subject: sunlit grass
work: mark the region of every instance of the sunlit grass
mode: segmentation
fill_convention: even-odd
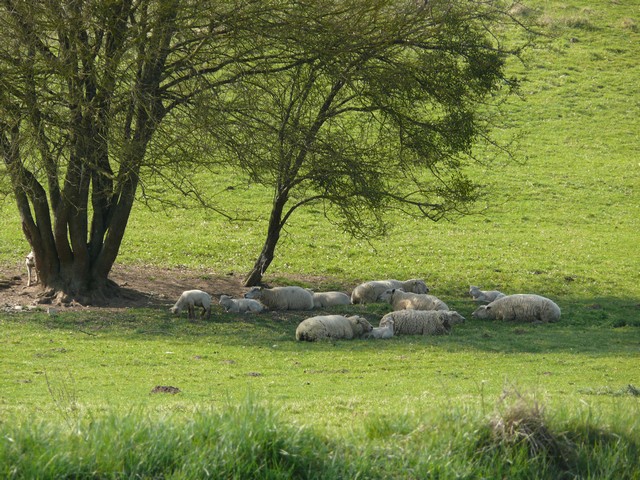
[[[368,243],[351,239],[325,219],[321,210],[299,211],[286,230],[265,280],[271,283],[306,283],[300,275],[314,276],[321,288],[346,290],[366,279],[424,277],[434,293],[470,320],[441,338],[397,337],[385,342],[364,341],[300,344],[294,340],[295,327],[306,313],[236,317],[216,310],[212,322],[189,324],[156,310],[121,311],[116,313],[62,312],[54,318],[41,311],[0,314],[0,466],[20,468],[20,478],[67,476],[151,476],[171,470],[174,478],[201,478],[205,467],[213,477],[241,476],[245,467],[265,472],[262,478],[280,478],[294,472],[321,472],[317,478],[423,478],[427,476],[479,478],[637,478],[639,361],[640,335],[640,300],[638,243],[640,228],[640,81],[639,13],[635,5],[617,1],[594,5],[575,2],[536,2],[518,14],[537,15],[547,34],[513,71],[523,75],[523,101],[513,99],[501,138],[523,132],[514,163],[501,159],[474,172],[492,194],[482,215],[437,224],[399,217],[387,237]],[[234,224],[211,212],[135,208],[118,262],[171,267],[185,265],[207,275],[248,272],[264,240],[270,193],[253,185],[226,191],[237,179],[223,176],[205,179],[221,204],[246,220]],[[510,292],[536,292],[553,298],[563,309],[562,320],[554,325],[515,325],[471,320],[474,307],[466,294],[469,283]],[[7,197],[0,201],[0,265],[21,266],[27,249],[13,202]],[[340,311],[364,314],[376,325],[386,306],[348,306]],[[519,421],[541,437],[538,444],[516,427]],[[151,393],[157,385],[179,388],[177,395]],[[237,455],[245,459],[237,468],[227,460]],[[20,465],[19,451],[32,452]],[[249,394],[255,399],[239,410]]]

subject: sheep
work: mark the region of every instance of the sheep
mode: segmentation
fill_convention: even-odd
[[[188,310],[188,319],[195,319],[195,307],[202,307],[201,317],[210,318],[211,310],[211,298],[209,294],[200,290],[189,290],[183,292],[174,306],[169,309],[175,315],[180,315],[181,311],[186,307]]]
[[[545,297],[533,294],[513,294],[497,299],[487,305],[481,306],[473,312],[472,317],[479,319],[489,319],[520,322],[539,322],[543,323],[552,322],[556,322],[559,320],[561,313],[559,306],[551,300]]]
[[[402,289],[406,292],[410,292],[420,294],[426,294],[429,290],[424,281],[420,279],[412,279],[404,281],[393,280],[371,281],[363,283],[355,287],[351,295],[351,303],[355,304],[360,303],[373,303],[379,301],[379,296],[387,290],[392,289]]]
[[[313,297],[314,308],[325,308],[340,305],[349,305],[351,302],[350,296],[342,292],[335,291],[325,292],[315,292],[312,290],[306,289],[311,293]]]
[[[254,287],[244,294],[244,298],[260,300],[267,308],[274,310],[309,310],[313,309],[314,305],[313,295],[307,290],[301,287],[295,286],[287,286],[283,287],[266,288],[258,287]]]
[[[37,276],[35,257],[33,250],[26,256],[25,263],[27,270],[27,287],[30,287],[32,283],[32,275],[35,283],[38,281]]]
[[[239,313],[259,313],[267,308],[257,300],[241,298],[243,299],[234,299],[230,296],[226,295],[220,295],[219,304],[223,306],[226,312]]]
[[[434,296],[426,294],[405,293],[402,289],[392,289],[384,292],[379,298],[381,301],[390,303],[394,311],[407,309],[416,310],[440,310],[444,311],[449,310],[449,307],[441,300]]]
[[[296,340],[310,342],[325,339],[349,339],[358,338],[371,331],[373,327],[365,318],[357,316],[328,315],[324,316],[316,316],[305,319],[298,326],[296,330]]]
[[[449,333],[453,324],[462,323],[466,320],[460,314],[454,311],[441,311],[401,310],[392,312],[383,316],[380,322],[380,327],[384,327],[392,321],[394,322],[394,335],[440,335]]]
[[[385,326],[381,326],[373,328],[370,332],[365,334],[363,338],[384,339],[388,339],[393,337],[394,333],[394,320],[390,318],[386,322]]]
[[[473,298],[474,301],[481,303],[489,303],[499,298],[505,297],[505,294],[497,290],[485,291],[480,290],[478,286],[470,286],[469,293]]]

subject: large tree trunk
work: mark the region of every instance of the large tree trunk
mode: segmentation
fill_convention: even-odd
[[[42,208],[34,208],[36,214],[34,219],[24,192],[16,191],[23,230],[36,258],[36,268],[39,286],[42,290],[41,303],[56,302],[66,303],[73,301],[83,304],[98,304],[118,294],[119,290],[114,282],[108,278],[122,242],[134,200],[137,183],[137,175],[131,175],[124,189],[120,192],[119,201],[109,209],[108,222],[94,218],[90,241],[70,246],[66,236],[54,236],[50,227],[45,229],[46,221],[40,221],[43,217],[48,220],[49,214],[44,198]],[[66,220],[74,214],[63,208],[57,208],[54,213],[54,230],[62,231],[71,230],[73,223]],[[82,213],[85,217],[77,222],[86,226],[86,211]],[[94,211],[94,217],[103,213]],[[38,203],[32,199],[34,206]],[[102,222],[101,228],[96,227]],[[77,236],[82,236],[78,231]]]
[[[0,117],[0,152],[10,176],[25,236],[35,255],[37,273],[43,301],[97,303],[118,293],[117,287],[108,277],[119,251],[132,208],[147,147],[167,111],[163,104],[161,88],[180,6],[180,2],[168,2],[155,12],[147,1],[134,8],[129,2],[116,2],[105,11],[104,24],[85,23],[83,4],[79,2],[61,10],[53,4],[38,10],[43,17],[29,17],[29,9],[15,8],[9,10],[23,48],[10,63],[15,69],[13,80],[24,88],[15,87],[0,105],[7,114]],[[40,35],[40,21],[53,17],[57,35]],[[136,40],[127,33],[137,7],[141,12],[134,30],[141,36]],[[123,79],[121,68],[129,70],[132,55],[137,69],[131,78]],[[52,99],[52,92],[41,83],[50,76],[54,79],[51,89],[61,98]],[[131,94],[119,87],[120,81],[131,87]],[[35,142],[26,142],[32,135]],[[115,112],[112,103],[118,104]]]

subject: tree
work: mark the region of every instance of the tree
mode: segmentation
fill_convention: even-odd
[[[477,186],[462,174],[474,142],[487,134],[486,102],[505,84],[504,61],[512,52],[499,43],[495,25],[508,21],[496,1],[420,0],[167,0],[0,0],[0,154],[15,196],[24,233],[36,256],[37,268],[47,299],[59,294],[64,300],[95,301],[114,292],[115,285],[107,278],[116,259],[137,194],[147,195],[159,184],[205,200],[189,173],[218,163],[239,165],[255,181],[274,187],[273,206],[264,248],[245,284],[257,284],[273,259],[280,232],[290,217],[299,207],[322,201],[329,216],[355,235],[367,236],[384,230],[383,212],[394,206],[410,209],[433,220],[464,210],[479,194]],[[199,132],[206,132],[208,151],[194,141]]]
[[[259,283],[274,257],[280,233],[293,213],[301,207],[322,203],[327,217],[355,236],[368,237],[385,231],[385,212],[396,209],[436,221],[454,215],[465,214],[483,192],[465,173],[465,167],[474,161],[473,144],[487,139],[500,91],[516,84],[505,75],[505,59],[519,52],[501,43],[498,32],[514,22],[497,1],[437,0],[422,1],[372,0],[294,2],[285,20],[267,33],[278,38],[272,43],[283,46],[299,61],[294,68],[247,79],[234,97],[225,122],[219,122],[217,134],[236,163],[252,180],[273,189],[273,199],[264,246],[245,282],[246,287]]]
[[[177,133],[171,129],[189,118],[189,109],[202,93],[236,81],[255,68],[256,61],[262,58],[255,45],[256,34],[242,28],[261,28],[261,18],[270,12],[259,0],[236,2],[208,0],[64,0],[60,1],[2,0],[0,9],[0,153],[15,196],[25,236],[35,252],[38,276],[49,298],[59,294],[65,300],[94,301],[112,293],[115,286],[107,277],[116,259],[138,189],[148,175],[159,175],[176,186],[187,180],[189,171],[203,160],[184,156],[176,163],[164,163],[147,152],[176,141]],[[276,61],[269,68],[279,68]]]

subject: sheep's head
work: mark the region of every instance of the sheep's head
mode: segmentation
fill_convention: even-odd
[[[450,325],[454,325],[456,324],[463,323],[467,320],[461,315],[455,311],[452,311],[448,312],[448,321]]]
[[[480,291],[479,287],[475,286],[470,286],[469,293],[472,297],[476,297],[480,292]]]
[[[472,313],[472,317],[479,319],[486,319],[491,318],[490,314],[491,316],[490,309],[492,307],[484,305],[486,306],[481,306]]]
[[[353,326],[355,326],[359,327],[362,331],[362,333],[367,333],[372,331],[373,327],[365,318],[358,316],[352,316],[350,317],[346,317],[349,319]]]
[[[227,295],[224,295],[224,294],[220,296],[219,303],[222,304],[227,302],[232,299],[232,297]]]
[[[413,279],[415,280],[411,280],[411,289],[413,293],[422,294],[427,294],[429,291],[429,289],[424,281],[419,279]]]
[[[392,300],[393,293],[397,290],[394,289],[389,289],[382,293],[378,298],[379,301],[390,303]]]
[[[254,287],[244,294],[244,298],[254,299],[256,298],[260,298],[262,290],[262,287]]]
[[[170,310],[172,314],[176,315],[180,314],[181,310],[180,307],[174,306],[170,308]]]

